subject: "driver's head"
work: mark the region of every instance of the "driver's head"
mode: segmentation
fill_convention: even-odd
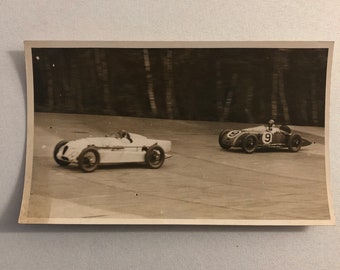
[[[271,118],[268,122],[268,126],[271,127],[275,124],[275,121],[272,119]]]
[[[120,138],[124,138],[127,134],[128,133],[124,130],[120,130],[119,132],[118,130],[118,134]]]

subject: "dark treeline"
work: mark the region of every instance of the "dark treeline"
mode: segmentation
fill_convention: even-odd
[[[281,123],[324,126],[327,49],[239,49],[154,49],[84,48],[34,48],[32,52],[33,58],[35,111],[118,115],[125,116],[166,118],[175,119],[247,122],[266,122],[270,117]]]

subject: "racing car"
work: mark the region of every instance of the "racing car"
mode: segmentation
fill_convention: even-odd
[[[59,166],[66,166],[70,164],[77,164],[83,172],[94,172],[100,164],[133,163],[145,163],[149,168],[156,169],[160,168],[163,164],[165,159],[171,156],[169,153],[171,150],[171,141],[163,140],[149,139],[144,136],[127,132],[123,130],[113,135],[107,135],[104,137],[92,137],[69,141],[63,140],[56,144],[53,154],[54,159]]]
[[[306,139],[302,138],[300,134],[294,132],[286,125],[275,125],[274,120],[269,120],[268,125],[263,125],[251,128],[242,129],[238,130],[222,130],[219,135],[218,141],[221,148],[227,150],[233,147],[241,147],[245,152],[249,154],[254,152],[258,148],[284,148],[288,147],[289,151],[294,152],[298,152],[301,148],[301,147],[310,145],[312,142]]]

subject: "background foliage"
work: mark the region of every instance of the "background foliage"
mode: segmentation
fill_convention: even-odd
[[[183,49],[166,49],[81,48],[34,48],[32,52],[33,58],[35,98],[35,111],[47,112],[83,113],[193,120],[228,121],[258,123],[273,118],[278,122],[292,124],[324,126],[326,69],[328,49],[263,49],[259,48]]]

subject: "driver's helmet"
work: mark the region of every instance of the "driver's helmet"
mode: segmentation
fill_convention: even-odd
[[[118,136],[119,138],[123,138],[127,136],[127,132],[124,130],[119,130],[118,132]]]
[[[268,127],[270,127],[270,128],[274,126],[275,122],[273,119],[270,119],[268,122]]]

